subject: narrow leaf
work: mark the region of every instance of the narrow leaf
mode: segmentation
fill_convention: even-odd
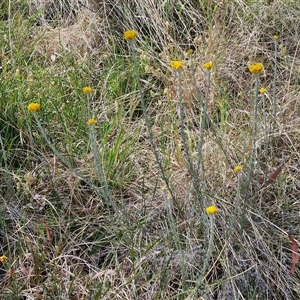
[[[263,186],[262,185],[260,189],[264,188],[270,184],[272,184],[276,179],[282,170],[282,166],[278,167],[275,171],[268,179],[264,185]]]
[[[292,244],[291,246],[292,254],[292,260],[290,268],[290,276],[294,274],[296,265],[299,261],[298,246],[298,244],[293,237],[289,234],[288,235],[288,236]]]

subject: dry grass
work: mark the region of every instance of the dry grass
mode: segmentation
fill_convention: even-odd
[[[287,233],[299,240],[299,124],[299,62],[298,1],[173,1],[169,2],[153,1],[27,1],[10,4],[10,19],[3,15],[2,68],[1,133],[1,188],[0,239],[3,253],[9,258],[0,268],[2,276],[2,299],[205,299],[297,299],[300,290],[299,271],[290,276],[291,248]],[[196,196],[181,139],[176,76],[169,66],[170,60],[183,59],[182,85],[185,116],[185,131],[188,137],[191,156],[196,166],[198,152],[197,145],[201,132],[201,110],[192,79],[190,61],[183,56],[190,47],[194,48],[195,75],[200,92],[204,96],[207,82],[202,64],[210,60],[214,61],[208,107],[208,113],[216,129],[215,133],[209,126],[204,129],[203,160],[204,174],[199,170],[200,192]],[[91,85],[95,91],[92,97],[92,111],[99,120],[97,126],[98,144],[108,183],[118,208],[114,213],[104,205],[96,190],[101,190],[90,148],[90,138],[86,129],[86,100],[81,91],[84,85]],[[129,49],[122,36],[125,29],[135,29],[139,32],[136,44],[143,91],[158,152],[175,197],[169,202],[163,190],[164,184],[150,144],[140,105]],[[253,178],[247,178],[252,149],[253,125],[254,81],[246,66],[252,62],[262,62],[266,68],[259,82],[267,89],[264,121],[263,96],[259,95],[258,136],[256,145]],[[39,133],[34,121],[24,109],[30,101],[42,102],[42,109],[38,114],[53,144],[73,166],[91,181],[92,186],[66,167],[52,152]],[[220,210],[215,216],[213,249],[203,278],[198,282],[207,253],[210,232],[209,222],[202,203],[216,205]],[[274,130],[273,103],[274,34],[280,35],[276,82],[277,116]],[[259,189],[281,164],[283,169],[274,183]],[[238,177],[231,167],[240,164],[245,168]],[[245,221],[241,221],[243,205],[246,200]]]

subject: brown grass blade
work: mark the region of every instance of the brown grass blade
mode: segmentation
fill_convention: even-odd
[[[281,166],[279,167],[275,170],[275,171],[268,179],[264,185],[260,187],[262,188],[259,189],[262,189],[273,183],[276,179],[282,170],[282,166]]]
[[[299,261],[298,246],[298,244],[293,237],[289,234],[288,235],[288,236],[292,244],[291,246],[292,254],[292,260],[290,268],[290,276],[294,274],[296,265]]]

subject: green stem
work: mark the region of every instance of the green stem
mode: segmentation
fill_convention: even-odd
[[[172,192],[170,185],[169,180],[166,175],[157,150],[154,140],[154,138],[151,125],[149,119],[143,94],[141,86],[140,78],[138,69],[134,43],[133,41],[129,41],[129,45],[131,50],[132,57],[134,64],[134,69],[137,81],[138,89],[143,112],[143,116],[146,124],[150,142],[156,161],[157,164],[159,168],[163,179],[170,194],[175,201],[175,198]]]
[[[254,106],[253,127],[252,142],[252,146],[250,158],[249,169],[247,183],[246,192],[243,204],[241,219],[241,229],[243,232],[246,215],[246,208],[248,203],[248,199],[250,198],[252,182],[253,182],[254,166],[255,159],[256,155],[256,146],[257,126],[258,96],[259,88],[258,90],[259,84],[259,76],[257,73],[255,76],[255,93]]]
[[[273,90],[273,128],[274,132],[276,128],[276,121],[277,107],[276,90],[276,83],[277,69],[277,65],[278,47],[278,42],[275,38],[274,43],[274,62],[275,60],[274,67],[274,73]]]
[[[94,157],[94,161],[97,169],[97,173],[99,181],[100,181],[101,187],[103,190],[102,194],[105,201],[108,205],[113,207],[114,211],[117,211],[117,207],[107,183],[105,174],[102,165],[97,145],[96,138],[95,129],[93,125],[90,125],[90,134],[91,140],[92,150]]]
[[[199,181],[199,177],[193,165],[192,159],[189,148],[188,141],[185,131],[185,125],[184,123],[185,117],[183,105],[182,87],[181,78],[181,72],[182,71],[178,70],[176,71],[178,82],[178,88],[179,108],[180,128],[180,132],[188,164],[189,173],[191,174],[195,191],[195,196],[198,201],[201,205],[201,194]]]
[[[198,290],[201,285],[202,282],[205,277],[205,274],[209,263],[209,259],[210,259],[212,254],[212,250],[214,238],[214,216],[209,216],[210,219],[209,238],[208,246],[205,258],[204,259],[202,269],[200,275],[197,280],[196,285],[196,291]]]

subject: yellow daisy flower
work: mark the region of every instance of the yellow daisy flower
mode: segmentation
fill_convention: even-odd
[[[259,74],[263,71],[264,67],[262,63],[255,63],[257,64],[253,64],[248,67],[250,72],[254,74]]]
[[[206,213],[210,215],[212,215],[216,213],[217,213],[218,210],[216,206],[208,206],[206,209]]]
[[[98,122],[93,118],[92,118],[88,120],[87,123],[89,125],[94,125]]]
[[[210,62],[208,62],[204,64],[203,63],[203,68],[208,69],[206,70],[210,70],[213,66],[213,64],[210,60]]]
[[[234,172],[238,173],[242,171],[242,166],[238,165],[234,168]]]
[[[262,89],[261,87],[259,91],[262,95],[263,94],[267,92],[266,88],[262,87]]]
[[[83,87],[82,91],[84,92],[82,93],[90,94],[88,93],[92,93],[92,88],[88,86],[84,87]]]
[[[2,262],[2,263],[6,261],[8,258],[7,256],[3,255],[1,256],[0,257],[0,262]]]
[[[134,40],[137,36],[137,32],[134,30],[128,30],[124,32],[124,39],[128,41]]]
[[[31,103],[27,106],[28,111],[31,112],[38,112],[36,111],[40,110],[40,104],[38,103],[33,102]]]
[[[173,69],[178,70],[182,69],[183,65],[183,62],[181,61],[171,61],[171,62],[170,64]]]

